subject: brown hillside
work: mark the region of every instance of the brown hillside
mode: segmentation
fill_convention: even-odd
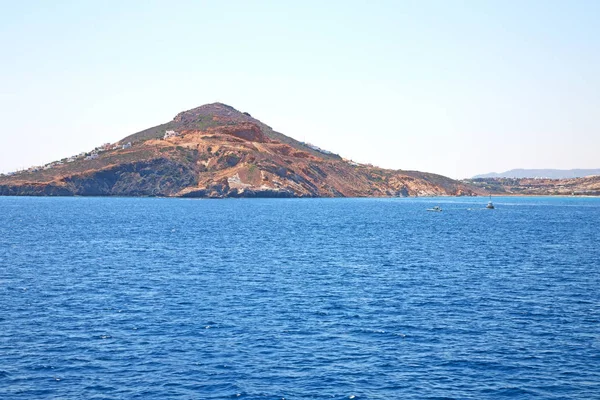
[[[472,195],[476,192],[470,186],[439,175],[410,171],[394,171],[349,162],[336,155],[302,143],[276,132],[261,122],[228,106],[216,103],[178,114],[171,122],[130,136],[122,140],[119,144],[132,143],[130,148],[119,147],[97,153],[92,159],[78,158],[70,162],[55,163],[46,169],[26,171],[10,176],[0,177],[0,195],[90,195],[214,197],[331,197]],[[170,129],[176,132],[172,137],[162,138]]]

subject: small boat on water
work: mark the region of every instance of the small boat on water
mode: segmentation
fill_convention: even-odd
[[[490,199],[487,205],[486,206],[487,209],[494,209],[495,207],[492,202],[491,200],[491,196],[490,194]]]
[[[441,212],[442,210],[440,206],[435,206],[432,208],[427,209],[427,211],[434,212]]]

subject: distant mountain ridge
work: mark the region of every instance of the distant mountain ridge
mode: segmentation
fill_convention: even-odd
[[[494,172],[475,176],[471,179],[499,178],[515,178],[519,179],[524,178],[536,178],[559,179],[564,179],[577,178],[595,175],[600,175],[600,169],[572,169],[568,170],[552,169],[514,169],[500,173],[496,173]]]

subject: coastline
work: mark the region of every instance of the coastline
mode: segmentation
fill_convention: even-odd
[[[220,197],[200,196],[196,197],[186,196],[158,196],[146,195],[138,196],[116,195],[25,195],[21,194],[13,195],[6,195],[0,194],[0,198],[13,198],[17,197],[30,198],[127,198],[125,199],[137,198],[178,199],[222,200],[230,199],[235,200],[270,199],[276,199],[280,200],[293,199],[424,199],[447,198],[487,198],[491,195],[436,195],[414,196],[290,196],[286,197],[278,196],[266,196],[262,197],[256,196],[226,196]],[[492,194],[491,198],[518,197],[547,198],[600,198],[600,195],[570,195],[560,194],[556,195],[552,194]]]

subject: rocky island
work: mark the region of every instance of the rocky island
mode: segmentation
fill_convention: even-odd
[[[213,103],[177,114],[172,121],[131,135],[114,144],[107,144],[90,152],[8,175],[0,176],[0,195],[51,196],[147,196],[219,198],[230,197],[365,197],[465,195],[476,195],[479,190],[469,185],[440,175],[415,171],[392,170],[356,163],[313,145],[301,142],[280,133],[248,114],[221,103]]]

